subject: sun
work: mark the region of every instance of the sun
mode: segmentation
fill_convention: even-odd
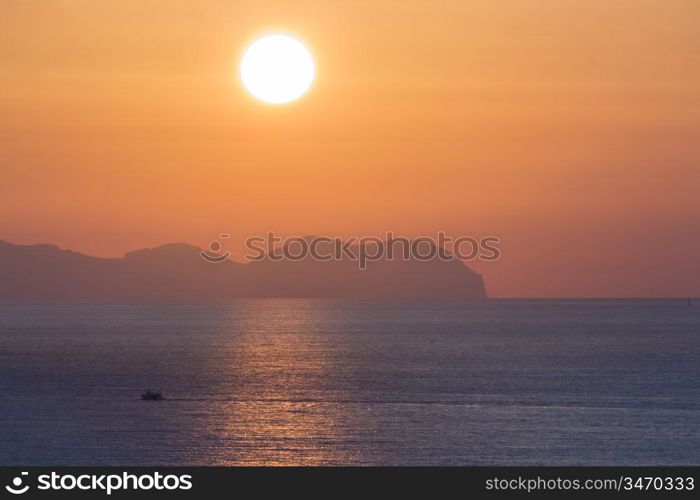
[[[315,65],[310,52],[300,41],[290,36],[281,34],[274,34],[265,36],[252,43],[246,50],[240,64],[240,77],[244,86],[253,96],[262,101],[273,104],[280,104],[292,101],[299,98],[307,92],[315,78]]]

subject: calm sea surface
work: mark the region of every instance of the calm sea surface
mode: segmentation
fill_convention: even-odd
[[[0,302],[0,465],[382,464],[564,465],[569,464],[700,464],[700,304],[687,308],[684,300],[523,301],[444,302],[291,300],[253,300],[245,301],[181,303],[45,302]],[[167,401],[141,402],[140,393],[149,388],[162,389]]]

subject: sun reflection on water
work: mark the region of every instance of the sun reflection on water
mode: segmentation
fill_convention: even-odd
[[[348,398],[335,382],[342,367],[343,346],[329,340],[328,329],[333,327],[337,311],[320,301],[308,300],[279,301],[251,301],[251,307],[232,309],[231,314],[245,314],[235,318],[236,326],[205,370],[214,371],[219,382],[209,403],[214,410],[198,431],[212,445],[207,447],[208,457],[196,457],[210,463],[260,465],[312,465],[353,462],[354,452],[338,443],[337,436],[351,436],[358,431],[354,415],[348,413],[348,406],[337,403]]]

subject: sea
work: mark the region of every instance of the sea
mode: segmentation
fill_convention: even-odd
[[[700,465],[700,304],[688,304],[686,299],[632,300],[344,301],[307,299],[260,299],[198,302],[0,301],[0,465],[148,465]],[[140,396],[147,389],[162,391],[164,401],[143,401]]]

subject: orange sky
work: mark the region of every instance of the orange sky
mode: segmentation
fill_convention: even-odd
[[[0,239],[18,243],[48,242],[94,255],[117,256],[131,249],[179,240],[204,245],[224,231],[235,240],[272,230],[285,234],[373,235],[391,231],[413,237],[442,230],[455,235],[496,235],[502,238],[502,261],[472,265],[484,275],[491,296],[700,296],[700,20],[700,3],[695,0],[569,0],[378,1],[84,0],[2,0],[0,10]],[[240,86],[235,69],[244,46],[263,33],[278,30],[298,36],[314,52],[318,77],[310,93],[296,103],[275,107],[256,102]]]

